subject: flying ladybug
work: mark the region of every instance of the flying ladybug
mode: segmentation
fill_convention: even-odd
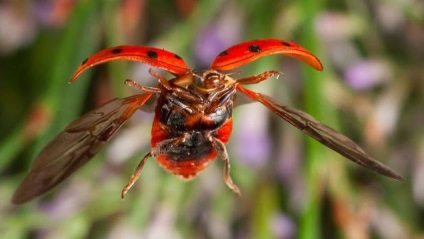
[[[121,191],[122,199],[139,177],[148,158],[156,158],[159,164],[168,171],[184,179],[191,179],[206,167],[215,157],[223,161],[223,180],[234,193],[240,195],[240,189],[232,180],[230,174],[230,159],[225,146],[229,139],[233,127],[232,112],[237,100],[236,94],[243,94],[252,100],[260,103],[289,123],[324,145],[344,156],[348,159],[373,171],[394,179],[402,179],[397,173],[368,156],[356,143],[340,133],[316,120],[308,114],[278,102],[269,96],[246,89],[243,85],[256,84],[273,77],[277,77],[280,73],[274,69],[257,75],[239,79],[235,79],[226,72],[268,55],[279,54],[290,56],[303,61],[319,71],[324,70],[320,60],[304,48],[292,42],[275,39],[263,39],[244,42],[233,46],[219,53],[208,69],[203,71],[191,70],[180,56],[165,50],[146,46],[120,46],[104,49],[85,59],[80,65],[69,81],[73,82],[86,70],[96,65],[111,61],[124,60],[141,62],[164,70],[172,74],[174,78],[168,79],[152,69],[148,72],[157,80],[158,84],[154,87],[145,86],[132,80],[126,80],[125,84],[139,90],[140,94],[113,100],[87,113],[71,123],[50,142],[39,154],[12,198],[13,204],[22,204],[49,191],[90,160],[116,133],[126,121],[150,99],[156,101],[155,113],[151,133],[151,148],[140,161],[131,178]]]

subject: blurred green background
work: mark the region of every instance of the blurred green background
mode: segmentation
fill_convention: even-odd
[[[266,0],[213,1],[179,0],[172,1],[102,0],[13,1],[0,1],[0,93],[1,97],[0,138],[0,232],[2,238],[391,238],[424,238],[424,93],[424,2],[420,0],[292,1]],[[138,182],[130,191],[124,202],[120,198],[120,191],[141,158],[149,149],[152,114],[136,113],[115,138],[92,161],[47,195],[19,207],[10,204],[11,196],[41,148],[69,123],[83,113],[113,98],[127,96],[136,93],[122,83],[128,77],[144,84],[154,84],[146,65],[122,62],[106,64],[87,71],[72,85],[66,84],[79,63],[88,56],[105,47],[126,44],[147,45],[166,49],[184,57],[191,67],[206,70],[213,57],[230,45],[243,41],[258,38],[278,38],[297,42],[318,56],[324,64],[324,72],[317,72],[295,60],[279,56],[270,56],[243,67],[240,76],[257,74],[275,68],[285,74],[277,80],[272,79],[251,88],[311,114],[319,120],[339,130],[363,146],[366,151],[404,176],[405,180],[400,182],[377,175],[348,161],[338,154],[311,140],[258,104],[243,105],[234,110],[234,131],[228,147],[232,165],[232,177],[243,192],[239,199],[225,185],[222,178],[222,162],[217,160],[192,181],[185,182],[166,172],[152,159],[148,161]]]

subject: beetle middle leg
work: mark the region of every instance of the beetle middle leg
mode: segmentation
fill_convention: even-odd
[[[169,151],[171,146],[184,140],[185,139],[181,137],[179,138],[168,139],[159,143],[146,154],[139,163],[127,184],[124,186],[121,192],[121,198],[124,199],[126,194],[138,179],[140,176],[143,168],[146,162],[149,157],[155,157],[161,154],[165,153]]]

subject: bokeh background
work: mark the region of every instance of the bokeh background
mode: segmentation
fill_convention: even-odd
[[[22,1],[0,0],[0,233],[2,238],[359,238],[424,238],[424,2],[420,0],[319,0],[315,1],[245,0],[231,1],[183,0],[167,1],[107,0],[56,0]],[[343,157],[310,139],[258,104],[243,105],[234,110],[235,129],[228,145],[232,166],[232,177],[242,190],[242,197],[238,198],[225,186],[222,177],[222,162],[216,160],[194,180],[185,182],[166,172],[152,159],[148,161],[138,182],[122,202],[120,191],[141,158],[149,149],[152,114],[137,112],[115,138],[92,161],[47,195],[19,207],[9,204],[12,194],[41,148],[72,120],[100,104],[116,97],[123,97],[136,93],[122,83],[124,79],[131,78],[143,84],[154,84],[146,65],[123,62],[106,64],[87,71],[72,86],[66,83],[79,63],[88,56],[105,47],[126,44],[148,45],[167,49],[184,57],[192,68],[206,69],[214,57],[227,47],[238,42],[258,38],[277,38],[294,41],[304,46],[320,58],[325,68],[323,72],[316,72],[306,65],[288,57],[270,56],[240,68],[240,77],[274,69],[282,71],[284,76],[250,87],[255,90],[272,96],[289,105],[309,113],[319,120],[339,130],[363,146],[366,151],[404,176],[404,181],[400,182],[377,175],[348,161]]]

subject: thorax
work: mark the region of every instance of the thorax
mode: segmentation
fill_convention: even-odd
[[[226,75],[213,71],[206,71],[201,78],[191,73],[182,77],[173,79],[169,81],[169,86],[160,85],[162,91],[157,102],[156,111],[156,115],[159,121],[163,126],[176,133],[181,132],[187,132],[194,131],[198,132],[218,130],[230,117],[231,119],[235,93],[234,81]]]

